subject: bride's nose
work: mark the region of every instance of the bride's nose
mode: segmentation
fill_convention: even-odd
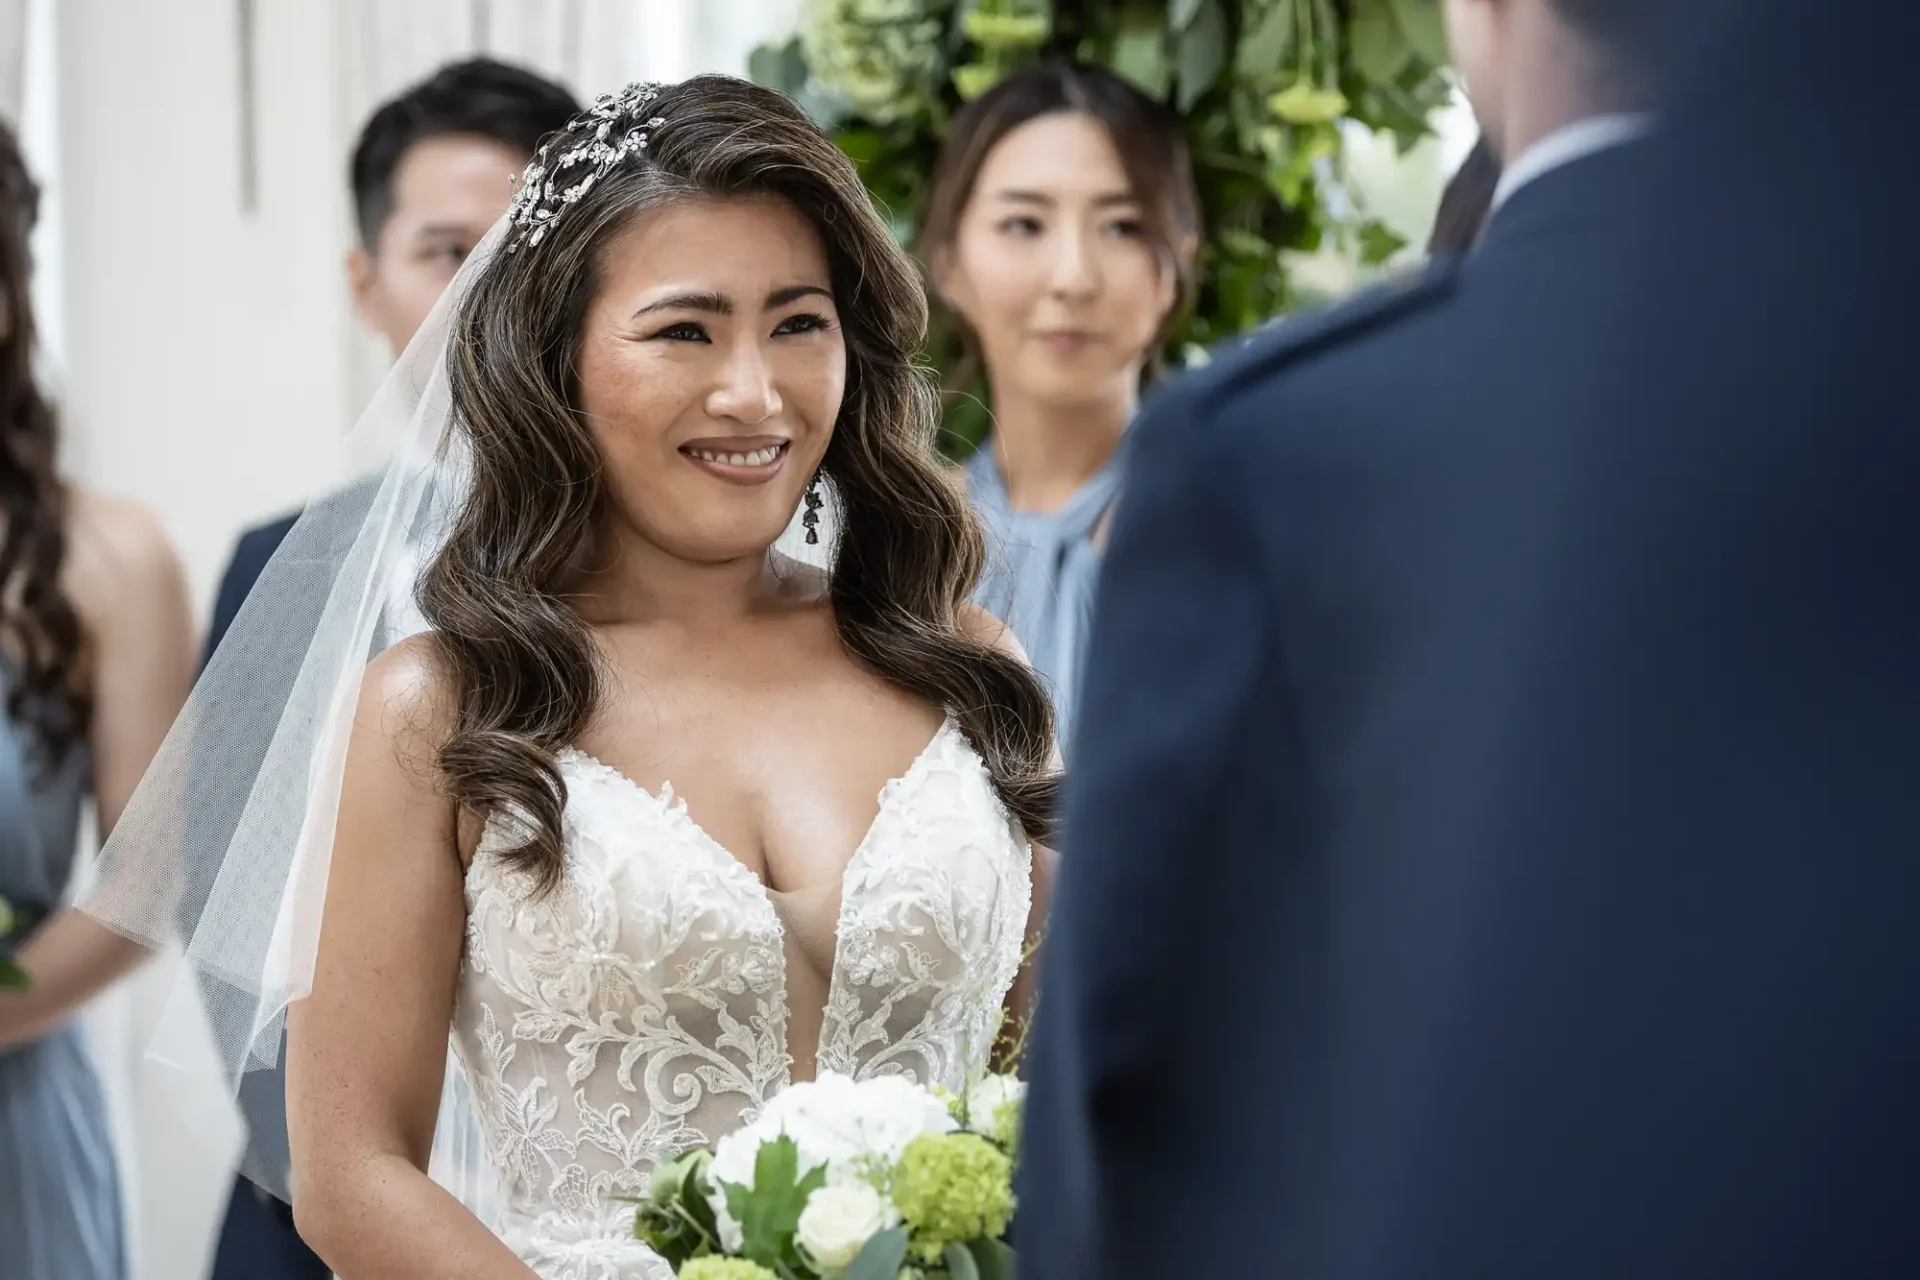
[[[720,383],[710,392],[706,406],[708,415],[719,418],[730,418],[750,425],[767,421],[780,413],[782,404],[770,367],[757,343],[741,343],[724,366]]]

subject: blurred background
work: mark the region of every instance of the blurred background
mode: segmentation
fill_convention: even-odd
[[[859,6],[794,0],[134,0],[0,0],[0,111],[16,129],[44,196],[33,247],[44,382],[60,405],[64,472],[82,485],[138,499],[160,515],[184,558],[202,626],[221,570],[240,530],[297,507],[336,475],[338,445],[383,374],[389,356],[354,323],[343,265],[354,238],[346,165],[356,134],[376,104],[452,60],[480,52],[551,75],[585,98],[637,79],[672,80],[707,71],[807,79],[797,30]],[[1247,133],[1228,136],[1221,165],[1307,185],[1329,231],[1224,241],[1202,270],[1253,272],[1238,305],[1279,311],[1346,291],[1369,274],[1419,256],[1444,179],[1474,141],[1471,119],[1451,93],[1394,104],[1398,127],[1376,131],[1339,106],[1246,148]],[[239,1121],[225,1098],[189,1096],[188,1073],[157,1072],[144,1050],[175,973],[152,966],[96,1003],[87,1017],[112,1101],[136,1280],[196,1280],[204,1276],[239,1142]],[[1183,28],[1140,57],[1121,30],[1117,55],[1173,96],[1198,50],[1222,76],[1247,55],[1232,46],[1212,50]],[[1206,22],[1229,10],[1242,37],[1263,5],[1206,1],[1123,7],[1154,24]],[[1342,13],[1400,10],[1403,26],[1427,0],[1341,4]],[[1214,317],[1195,336],[1213,340],[1269,315]],[[1290,179],[1281,171],[1308,125],[1318,142]],[[859,131],[861,110],[828,102],[840,125]],[[191,1067],[194,1045],[159,1047]],[[1369,56],[1356,40],[1344,63]]]

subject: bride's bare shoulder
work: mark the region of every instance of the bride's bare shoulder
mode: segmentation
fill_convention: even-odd
[[[971,639],[995,649],[1025,664],[1029,664],[1029,658],[1023,646],[1008,624],[978,604],[966,601],[956,612],[956,623],[960,631]]]
[[[453,683],[434,637],[421,633],[395,644],[370,662],[364,673],[357,706],[354,738],[357,750],[372,750],[429,778],[436,770],[439,752],[452,734],[457,709]]]

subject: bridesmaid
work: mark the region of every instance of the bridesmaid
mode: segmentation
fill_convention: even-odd
[[[1119,487],[1118,448],[1144,387],[1159,370],[1159,353],[1191,290],[1200,208],[1178,120],[1128,84],[1097,68],[1055,62],[1007,78],[959,112],[933,178],[919,245],[936,293],[952,314],[974,367],[986,373],[994,431],[964,469],[974,505],[988,532],[991,559],[977,601],[1010,625],[1055,696],[1062,742],[1069,742],[1080,662],[1107,515]]]
[[[34,319],[30,309],[28,243],[38,198],[12,134],[0,125],[0,895],[14,908],[17,958],[31,982],[27,990],[0,990],[0,1274],[11,1280],[122,1280],[127,1274],[118,1183],[103,1094],[73,1015],[84,1003],[135,965],[146,953],[85,915],[59,906],[74,862],[81,806],[90,794],[102,834],[110,830],[187,695],[194,659],[187,593],[177,558],[153,519],[137,507],[83,493],[57,478],[55,417],[33,378]]]

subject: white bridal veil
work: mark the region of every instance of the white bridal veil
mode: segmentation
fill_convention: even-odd
[[[338,484],[307,507],[253,588],[102,851],[96,884],[79,905],[112,929],[156,949],[178,941],[186,962],[149,1053],[163,1058],[203,1005],[227,1088],[237,1091],[246,1073],[280,1065],[287,1007],[310,991],[346,750],[364,667],[373,656],[426,626],[413,602],[414,585],[465,490],[467,470],[452,432],[446,365],[451,316],[472,282],[506,241],[504,219],[476,249],[344,442]],[[450,1057],[434,1154],[433,1175],[486,1219],[491,1185],[458,1063]],[[255,1133],[242,1171],[285,1200],[291,1196],[281,1135]]]

